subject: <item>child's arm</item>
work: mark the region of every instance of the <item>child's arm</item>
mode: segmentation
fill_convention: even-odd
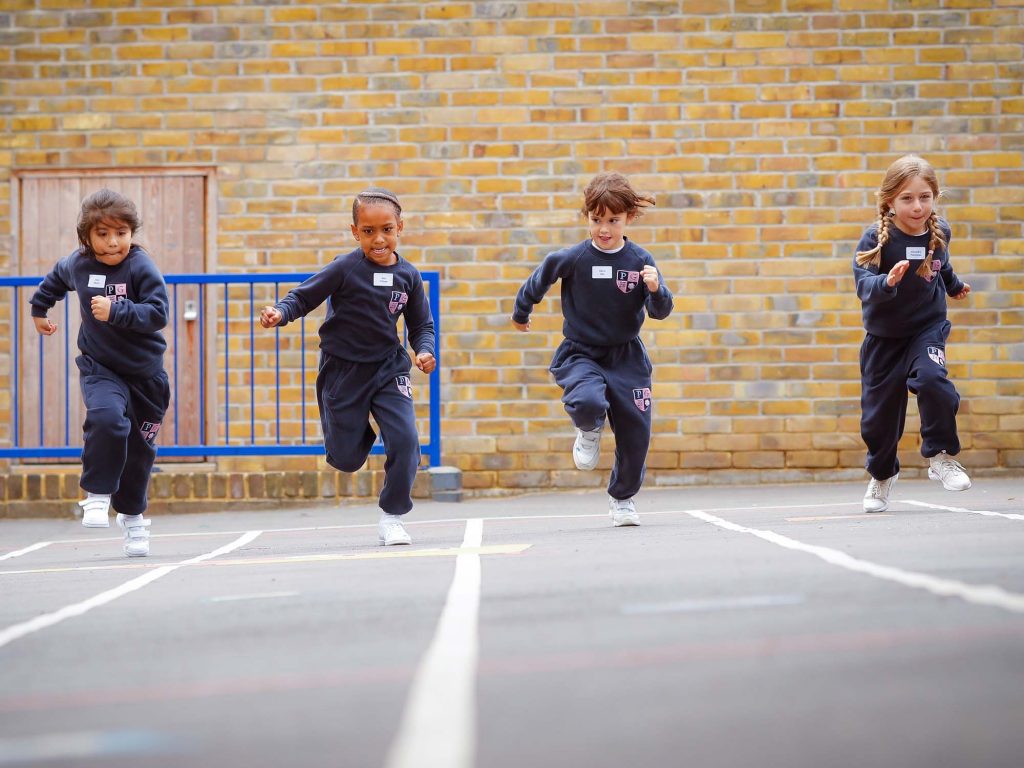
[[[668,317],[673,309],[673,296],[666,286],[662,283],[660,274],[656,266],[652,263],[646,263],[641,274],[642,279],[648,292],[645,301],[648,314],[651,318],[658,320]]]
[[[61,259],[45,277],[30,299],[32,319],[36,329],[41,335],[53,335],[57,330],[57,325],[48,320],[47,315],[48,310],[65,297],[67,292],[74,289],[70,267],[66,259]]]
[[[431,373],[436,367],[436,361],[434,356],[435,344],[435,329],[428,299],[421,279],[417,276],[416,281],[409,293],[409,300],[402,313],[405,319],[410,344],[416,353],[414,361],[417,368],[427,374]]]
[[[135,300],[111,301],[107,296],[94,296],[91,302],[92,315],[98,320],[107,322],[113,326],[142,333],[150,333],[162,330],[168,324],[169,302],[164,279],[153,263],[148,258],[144,260],[140,259],[133,266]]]
[[[971,287],[959,279],[952,268],[949,249],[949,244],[952,238],[951,231],[943,220],[940,224],[947,243],[943,251],[943,256],[939,272],[947,294],[954,299],[962,301],[971,291]]]
[[[530,327],[530,315],[534,306],[542,300],[550,287],[559,279],[570,275],[572,263],[569,250],[565,249],[548,254],[521,287],[517,294],[511,319],[514,327],[521,331],[528,331]]]
[[[347,274],[344,270],[344,265],[340,257],[290,291],[287,295],[274,305],[264,307],[260,313],[259,320],[262,327],[267,328],[284,325],[308,314],[319,306],[344,283]]]
[[[899,262],[886,274],[881,274],[872,268],[859,266],[854,259],[854,272],[857,294],[861,301],[865,303],[878,303],[891,300],[897,295],[896,287],[903,278],[909,267],[909,261],[905,260]]]

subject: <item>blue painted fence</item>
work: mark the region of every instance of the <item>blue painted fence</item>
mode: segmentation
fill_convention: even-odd
[[[315,375],[318,350],[316,333],[323,310],[282,328],[258,329],[259,308],[274,301],[310,274],[258,273],[230,275],[184,274],[166,275],[172,319],[166,331],[171,358],[164,361],[174,385],[192,373],[198,376],[198,443],[180,444],[175,440],[182,415],[175,385],[169,411],[157,442],[159,457],[265,456],[270,455],[323,455],[319,421],[308,414],[307,402],[315,410],[315,394],[307,379]],[[81,399],[77,388],[63,386],[63,414],[47,414],[45,408],[43,374],[32,384],[39,387],[38,435],[42,437],[47,419],[63,417],[63,444],[43,444],[41,438],[30,445],[21,440],[22,366],[27,354],[37,355],[35,370],[44,371],[44,361],[61,355],[59,368],[66,380],[75,368],[76,344],[71,335],[70,313],[77,310],[77,301],[64,299],[49,315],[64,312],[58,337],[39,337],[36,350],[22,340],[22,322],[31,324],[28,299],[42,279],[38,277],[0,277],[0,289],[10,290],[10,358],[11,423],[5,445],[0,445],[0,458],[78,458],[82,447],[71,444],[71,434],[80,435],[80,424],[71,424],[71,397]],[[421,428],[421,451],[432,468],[441,465],[440,367],[428,376],[427,429]],[[179,360],[183,322],[180,294],[194,285],[198,372],[186,370],[189,363]],[[272,428],[256,412],[267,404],[257,402],[257,377],[267,369],[256,365],[257,353],[273,356],[273,400],[275,415]],[[440,362],[439,273],[422,272],[437,333],[436,356]],[[281,403],[281,376],[299,374],[300,403]],[[299,436],[282,437],[282,406],[298,411]],[[209,384],[207,367],[216,364],[220,384]],[[214,429],[209,429],[208,402],[215,401]],[[283,353],[291,353],[292,371],[282,365]],[[371,453],[383,454],[383,447],[378,440]],[[247,418],[232,418],[233,410],[247,414]],[[421,398],[417,398],[417,414],[421,416]],[[208,333],[208,322],[217,326]]]

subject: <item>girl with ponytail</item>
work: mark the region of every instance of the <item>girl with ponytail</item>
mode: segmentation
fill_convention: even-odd
[[[946,318],[946,296],[961,301],[972,289],[955,275],[949,260],[950,226],[935,213],[934,205],[940,193],[934,168],[919,156],[907,155],[894,162],[888,169],[877,194],[877,220],[865,230],[857,247],[853,268],[866,334],[860,353],[862,384],[861,433],[868,449],[866,467],[871,477],[862,508],[868,513],[887,510],[889,494],[900,472],[896,449],[903,432],[909,391],[916,394],[921,421],[922,455],[929,460],[928,478],[940,481],[947,490],[966,490],[972,485],[963,467],[952,458],[960,451],[955,418],[960,400],[946,369],[945,344],[952,326]]]

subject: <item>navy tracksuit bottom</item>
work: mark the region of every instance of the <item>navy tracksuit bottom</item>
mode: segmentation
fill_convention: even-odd
[[[384,512],[399,515],[407,513],[413,506],[411,494],[420,462],[420,450],[410,378],[411,360],[404,349],[397,348],[396,353],[385,361],[353,362],[322,352],[316,386],[316,390],[328,463],[343,472],[354,472],[363,466],[377,436],[369,421],[370,414],[379,427],[386,454],[384,484],[379,497],[379,505]]]
[[[80,486],[87,492],[112,495],[112,506],[121,514],[132,515],[141,514],[146,510],[149,479],[156,455],[155,440],[169,404],[170,392],[168,376],[162,369],[155,377],[142,379],[123,376],[107,368],[88,356],[80,355],[76,359],[80,374],[80,384],[86,410]]]
[[[608,347],[589,346],[565,339],[555,352],[549,369],[563,391],[562,400],[566,411],[578,429],[593,430],[605,422],[606,416],[615,436],[615,459],[608,487],[609,496],[621,500],[631,498],[639,491],[644,478],[652,428],[652,365],[641,340],[636,338],[625,344]]]
[[[921,452],[927,459],[944,451],[951,455],[959,454],[960,448],[955,418],[958,410],[960,398],[948,375],[945,363],[945,343],[951,328],[949,321],[944,321],[913,336],[905,338],[888,338],[867,334],[860,351],[860,364],[862,379],[862,404],[861,435],[867,447],[866,469],[874,479],[885,480],[899,472],[897,445],[903,434],[908,400],[908,389],[916,395],[920,417],[922,441]]]

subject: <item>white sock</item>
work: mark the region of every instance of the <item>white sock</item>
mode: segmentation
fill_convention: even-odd
[[[384,512],[383,511],[379,522],[402,522],[403,515],[395,515]]]
[[[111,499],[112,494],[100,494],[89,492],[87,492],[87,499],[91,499],[95,498],[108,500]]]

